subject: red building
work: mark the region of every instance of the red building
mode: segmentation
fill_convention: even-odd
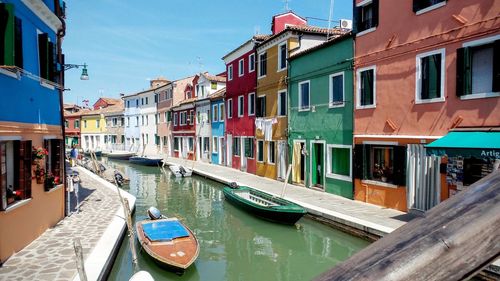
[[[99,110],[97,109],[105,108],[109,106],[120,104],[122,101],[121,99],[109,98],[108,98],[102,97],[104,98],[99,98],[94,104],[93,106],[94,110]]]
[[[256,69],[256,58],[255,49],[258,43],[267,38],[267,35],[257,35],[226,55],[222,58],[226,65],[226,130],[225,137],[228,144],[232,144],[232,139],[236,137],[240,138],[243,152],[236,155],[230,153],[233,148],[226,145],[227,165],[253,174],[257,173],[256,172],[255,141],[255,125],[257,72]]]
[[[171,108],[172,116],[173,156],[179,158],[195,160],[195,146],[196,124],[194,119],[196,115],[195,109],[195,104],[196,98],[194,97],[193,84],[187,84],[184,91],[184,100],[177,105]]]

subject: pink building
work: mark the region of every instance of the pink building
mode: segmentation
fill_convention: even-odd
[[[355,199],[404,211],[411,209],[427,210],[453,193],[453,181],[446,158],[426,156],[425,145],[448,134],[449,130],[484,130],[500,126],[500,17],[500,5],[494,0],[447,1],[443,0],[424,1],[410,0],[355,0],[354,16],[355,42],[355,127],[354,131],[355,153]],[[457,179],[455,187],[467,183],[465,179]]]

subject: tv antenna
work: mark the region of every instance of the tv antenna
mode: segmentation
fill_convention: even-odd
[[[289,6],[289,2],[291,2],[291,0],[283,0],[284,4],[285,2],[285,8],[284,6],[285,12],[289,12],[290,11]]]

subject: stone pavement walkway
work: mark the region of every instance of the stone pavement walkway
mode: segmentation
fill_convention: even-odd
[[[65,218],[22,250],[11,257],[0,268],[0,280],[12,281],[17,280],[72,280],[77,273],[73,243],[73,239],[79,238],[83,247],[84,258],[87,258],[90,252],[94,248],[105,231],[108,225],[116,215],[116,211],[121,207],[117,194],[108,187],[104,187],[100,181],[86,173],[81,172],[81,168],[75,168],[79,173],[82,182],[79,191],[80,197],[80,211]]]
[[[380,237],[394,230],[403,225],[414,216],[397,210],[382,207],[358,201],[348,199],[328,193],[295,185],[289,184],[286,190],[285,198],[306,208],[308,212],[312,214],[340,224],[349,226],[367,233]],[[191,161],[171,157],[165,162],[183,165],[189,168],[194,167],[194,173],[204,176],[223,183],[236,182],[241,185],[246,185],[279,196],[282,191],[284,183],[279,181],[258,176],[227,167],[199,162],[194,163]]]

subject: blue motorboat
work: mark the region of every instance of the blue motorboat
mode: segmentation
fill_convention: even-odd
[[[135,156],[129,158],[129,162],[133,164],[141,165],[146,166],[156,166],[161,165],[161,161],[164,160],[160,157],[148,156]]]

